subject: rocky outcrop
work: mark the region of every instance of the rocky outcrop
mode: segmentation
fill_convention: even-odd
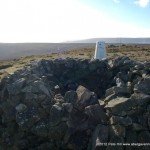
[[[144,62],[145,63],[133,61],[126,57],[120,57],[113,60],[89,60],[71,59],[43,60],[33,63],[21,70],[17,71],[13,74],[9,75],[1,80],[0,85],[0,149],[24,150],[29,149],[45,150],[54,149],[61,149],[79,150],[86,149],[90,150],[107,149],[115,148],[108,143],[150,143],[150,63]],[[118,146],[117,149],[132,149],[133,147]]]

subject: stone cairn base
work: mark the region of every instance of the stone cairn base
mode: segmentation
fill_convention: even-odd
[[[104,149],[108,150],[113,149],[150,149],[150,146],[146,145],[141,147],[133,144],[136,143],[150,143],[150,62],[144,62],[144,63],[131,60],[127,57],[120,57],[113,60],[90,60],[72,59],[42,60],[38,62],[34,62],[20,70],[4,78],[0,82],[0,150],[83,150],[99,150]],[[125,143],[131,146],[124,146]],[[112,146],[117,145],[118,142],[118,146]]]

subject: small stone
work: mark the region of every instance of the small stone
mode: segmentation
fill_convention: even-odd
[[[54,97],[55,104],[56,103],[63,103],[64,101],[64,97],[60,94],[56,94]]]
[[[60,89],[59,85],[57,85],[54,87],[54,91],[56,94],[60,93]]]
[[[68,103],[72,103],[73,105],[76,104],[78,97],[76,91],[68,91],[66,93],[65,92],[64,101]]]
[[[15,107],[15,108],[17,112],[22,112],[26,110],[27,108],[28,107],[24,104],[20,104]]]
[[[120,78],[116,78],[116,83],[117,87],[124,87],[125,85],[125,84]]]
[[[100,106],[104,108],[105,104],[105,102],[101,100],[98,100]]]

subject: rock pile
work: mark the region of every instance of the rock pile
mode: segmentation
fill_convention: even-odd
[[[143,63],[134,61],[126,57],[119,57],[112,61],[108,60],[89,60],[71,59],[43,60],[34,63],[2,79],[0,83],[0,149],[23,150],[64,150],[82,150],[115,149],[107,143],[150,143],[150,63],[146,62]],[[127,147],[119,146],[118,149],[130,149],[134,147]],[[149,149],[149,146],[143,147]]]

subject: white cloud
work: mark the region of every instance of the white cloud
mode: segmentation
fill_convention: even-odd
[[[97,37],[144,37],[150,35],[150,29],[145,29],[116,20],[110,16],[105,15],[105,13],[84,5],[79,2],[80,1],[74,0],[16,0],[0,0],[0,42],[59,42],[64,41],[90,38]]]
[[[139,5],[139,6],[144,8],[148,6],[150,2],[150,0],[136,0],[134,3],[138,5]]]
[[[120,0],[112,0],[116,3],[120,3]]]

